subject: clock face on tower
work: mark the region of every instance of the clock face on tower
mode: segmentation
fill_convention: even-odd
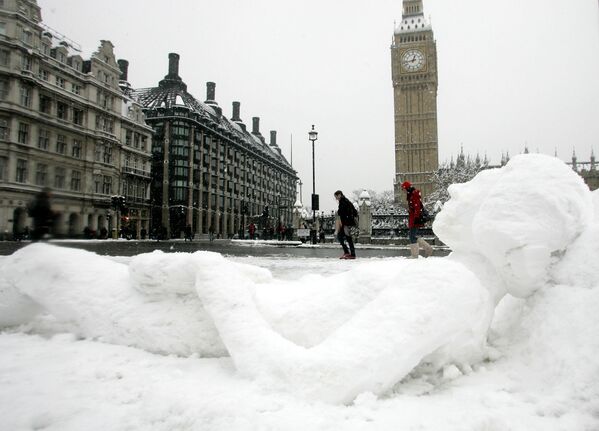
[[[423,69],[425,65],[425,56],[423,52],[417,49],[411,49],[404,52],[401,58],[401,63],[404,70],[408,72],[415,72],[419,71]]]

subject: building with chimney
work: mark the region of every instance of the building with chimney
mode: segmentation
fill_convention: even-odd
[[[428,197],[433,191],[432,175],[438,170],[437,92],[438,83],[436,43],[431,25],[425,17],[422,0],[403,0],[403,14],[401,22],[396,23],[391,49],[392,61],[392,76],[394,92],[395,148],[395,163],[396,167],[394,183],[395,203],[405,203],[405,198],[400,185],[405,181],[409,181],[422,192],[424,198]]]
[[[227,238],[245,230],[250,219],[259,219],[276,227],[279,222],[292,223],[292,206],[295,200],[297,174],[285,158],[277,144],[276,131],[271,131],[269,143],[260,132],[260,118],[253,117],[250,131],[240,117],[240,102],[233,102],[231,119],[227,118],[216,100],[216,83],[208,82],[205,102],[201,102],[187,91],[187,86],[179,75],[179,54],[170,53],[168,73],[157,87],[134,90],[132,95],[142,105],[147,121],[155,131],[152,150],[152,222],[154,230],[166,228],[170,237],[179,237],[187,225],[191,225],[194,234],[201,235],[213,230],[216,235]]]
[[[53,233],[59,236],[80,236],[85,228],[99,232],[104,229],[115,235],[122,224],[127,225],[134,234],[149,228],[150,157],[152,129],[145,123],[141,106],[122,90],[127,88],[125,62],[119,69],[111,42],[104,40],[89,60],[82,59],[78,45],[42,23],[40,8],[35,0],[0,0],[0,236],[19,237],[31,222],[26,209],[29,202],[45,187],[53,190],[53,209],[57,214]],[[124,206],[113,206],[114,196],[125,196]]]

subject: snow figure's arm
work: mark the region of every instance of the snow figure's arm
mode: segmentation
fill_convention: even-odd
[[[296,345],[272,330],[256,307],[252,294],[255,282],[245,273],[244,268],[223,259],[201,267],[197,275],[196,288],[204,306],[211,316],[237,368],[242,375],[268,379],[271,383],[290,388],[310,398],[315,398],[330,402],[348,402],[364,391],[382,393],[406,376],[424,357],[450,342],[456,336],[474,326],[488,298],[475,276],[459,264],[438,261],[437,277],[418,280],[411,272],[396,284],[385,289],[347,322],[316,347],[308,349]],[[420,265],[420,270],[424,277],[426,269]]]

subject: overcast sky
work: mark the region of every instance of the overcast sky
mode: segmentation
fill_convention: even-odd
[[[392,189],[394,168],[393,92],[391,79],[390,50],[394,20],[401,20],[402,0],[217,0],[93,0],[39,0],[44,22],[82,45],[84,54],[89,55],[103,38],[114,42],[117,57],[130,60],[129,79],[134,87],[155,86],[167,72],[169,51],[181,54],[180,73],[190,92],[198,99],[205,100],[205,82],[216,81],[216,99],[226,115],[231,117],[231,101],[241,101],[241,117],[251,128],[251,117],[260,116],[262,135],[277,129],[279,143],[288,159],[293,134],[293,163],[304,183],[304,202],[308,201],[312,186],[311,148],[306,134],[313,123],[319,133],[316,151],[316,186],[324,210],[334,208],[333,192],[340,188],[348,194],[353,190],[364,188],[380,191]],[[597,0],[424,0],[425,13],[432,18],[439,58],[439,141],[441,162],[457,153],[462,142],[467,153],[487,153],[492,162],[499,162],[503,150],[517,155],[527,143],[530,150],[553,154],[556,148],[561,159],[570,159],[574,146],[580,159],[588,160],[592,147],[599,156],[599,14]]]

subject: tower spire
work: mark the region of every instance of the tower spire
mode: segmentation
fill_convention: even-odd
[[[420,16],[424,14],[423,9],[423,0],[403,0],[403,16],[404,18],[416,16]]]

